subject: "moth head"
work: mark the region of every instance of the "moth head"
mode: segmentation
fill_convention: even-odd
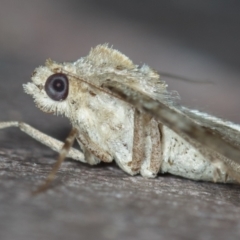
[[[69,109],[69,100],[71,94],[70,85],[70,81],[68,75],[64,73],[57,72],[57,70],[63,68],[63,64],[59,64],[48,59],[45,66],[41,66],[35,69],[32,75],[32,82],[23,85],[25,92],[33,97],[36,104],[42,111],[50,113],[61,114],[65,114],[66,116]],[[64,64],[64,68],[71,68],[70,64]],[[72,71],[74,69],[67,69]]]

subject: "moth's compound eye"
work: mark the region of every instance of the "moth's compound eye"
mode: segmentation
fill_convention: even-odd
[[[61,73],[57,73],[48,77],[48,78],[45,84],[45,87],[44,87],[47,94],[50,98],[56,101],[60,101],[66,99],[66,98],[68,95],[68,91],[69,83],[67,75]]]

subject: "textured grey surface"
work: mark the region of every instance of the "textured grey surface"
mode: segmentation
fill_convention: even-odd
[[[64,163],[52,188],[45,193],[35,197],[30,197],[30,191],[43,181],[45,175],[50,171],[54,156],[50,151],[42,149],[38,150],[29,149],[13,150],[1,149],[0,156],[0,168],[1,172],[0,195],[0,239],[7,239],[113,239],[220,239],[239,239],[240,233],[240,222],[239,218],[240,212],[239,194],[240,186],[195,182],[170,176],[161,176],[156,179],[148,180],[138,177],[129,177],[113,165],[107,166],[90,167],[76,162],[68,161]]]
[[[235,30],[240,17],[236,11],[237,7],[226,5],[226,1],[213,1],[210,7],[198,1],[169,1],[167,6],[159,1],[142,1],[144,5],[136,5],[142,11],[137,11],[132,4],[120,6],[111,4],[106,0],[100,6],[98,1],[59,1],[57,5],[49,1],[33,2],[29,0],[15,1],[2,0],[0,11],[0,120],[22,120],[55,137],[62,139],[67,135],[70,127],[65,119],[45,114],[35,108],[31,98],[23,93],[21,84],[29,81],[31,73],[35,67],[41,64],[49,57],[59,61],[75,60],[79,57],[87,54],[90,48],[100,43],[108,42],[131,57],[137,63],[147,63],[154,68],[196,79],[215,81],[214,85],[201,85],[187,84],[176,80],[170,82],[171,89],[178,90],[185,103],[233,120],[240,122],[239,107],[239,60],[236,43],[239,43],[239,31]],[[16,129],[0,130],[0,240],[57,239],[179,239],[240,239],[240,186],[197,182],[170,176],[160,176],[155,179],[147,180],[139,176],[133,177],[127,175],[114,165],[104,164],[95,168],[69,160],[63,164],[51,189],[45,193],[35,197],[30,197],[30,192],[43,181],[55,161],[57,154],[39,144]]]

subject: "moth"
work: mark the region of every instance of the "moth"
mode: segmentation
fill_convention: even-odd
[[[45,65],[35,69],[32,75],[32,82],[23,85],[25,92],[33,97],[37,107],[46,112],[65,116],[71,121],[72,129],[63,147],[63,143],[45,134],[22,122],[0,122],[0,128],[15,126],[45,145],[60,153],[59,158],[53,170],[48,177],[47,182],[51,182],[59,166],[66,156],[79,161],[93,165],[103,162],[109,163],[114,160],[121,169],[131,175],[139,174],[147,178],[154,178],[160,173],[169,173],[194,180],[221,182],[240,182],[240,152],[239,148],[240,138],[240,126],[207,114],[178,105],[174,95],[168,91],[166,83],[161,80],[158,73],[145,64],[141,66],[135,65],[127,56],[105,44],[91,49],[89,55],[81,58],[74,62],[58,63],[48,59]],[[80,145],[82,152],[71,147],[75,139]]]

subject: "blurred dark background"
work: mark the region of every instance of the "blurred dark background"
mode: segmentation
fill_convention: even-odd
[[[240,2],[219,0],[212,1],[180,0],[159,1],[153,0],[130,1],[92,0],[85,1],[61,0],[57,1],[2,0],[0,11],[0,108],[1,114],[0,120],[23,120],[45,131],[56,132],[66,124],[68,120],[47,115],[36,109],[30,96],[23,93],[22,84],[30,80],[30,76],[35,67],[44,64],[45,59],[49,57],[57,61],[74,61],[80,57],[88,54],[90,48],[102,43],[108,43],[128,56],[137,64],[146,63],[157,70],[185,77],[199,81],[211,81],[215,84],[200,84],[184,82],[177,79],[165,79],[169,85],[169,89],[178,91],[183,104],[240,123],[239,105],[240,73],[239,45],[240,35]]]
[[[0,120],[22,120],[51,135],[63,139],[68,133],[70,126],[67,119],[46,114],[35,107],[32,98],[23,92],[22,84],[30,81],[31,74],[36,67],[43,64],[48,57],[58,61],[73,61],[88,54],[90,48],[102,43],[108,43],[128,56],[137,64],[145,63],[157,70],[189,78],[200,82],[211,81],[215,84],[183,82],[178,79],[167,79],[170,90],[178,90],[182,104],[240,123],[239,103],[240,75],[240,44],[240,1],[224,0],[201,1],[197,0],[152,0],[126,1],[94,0],[83,1],[63,0],[54,1],[40,0],[0,0]],[[140,176],[131,177],[113,165],[91,166],[74,161],[64,161],[53,187],[38,197],[29,197],[30,191],[40,184],[50,171],[57,154],[39,144],[16,129],[0,130],[0,240],[52,239],[122,239],[126,240],[165,239],[239,239],[240,233],[239,212],[239,185],[197,182],[172,176],[161,175],[155,179],[145,179]]]

